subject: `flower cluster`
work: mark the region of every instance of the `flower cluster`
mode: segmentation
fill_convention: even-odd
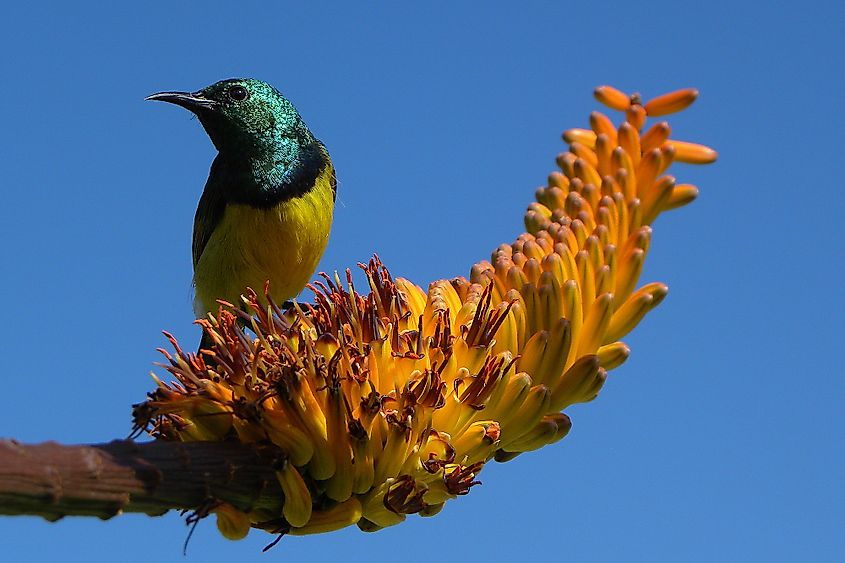
[[[570,148],[556,158],[561,171],[552,173],[525,215],[526,232],[473,267],[469,277],[433,282],[426,292],[406,279],[393,278],[377,258],[362,266],[369,286],[366,295],[355,290],[351,274],[326,276],[312,284],[315,302],[282,309],[264,294],[248,291],[240,308],[224,303],[217,316],[198,321],[213,344],[199,354],[187,353],[171,338],[175,353],[164,352],[174,383],[157,380],[158,386],[138,411],[137,424],[162,440],[272,442],[286,454],[275,470],[285,496],[282,513],[243,512],[228,505],[217,506],[218,525],[226,537],[240,538],[253,526],[275,533],[319,533],[355,524],[367,532],[397,524],[410,514],[433,515],[450,499],[469,493],[486,461],[503,461],[561,440],[570,431],[570,419],[563,411],[570,405],[595,399],[610,370],[625,362],[630,349],[620,340],[666,297],[667,287],[659,282],[637,286],[652,235],[650,225],[660,213],[693,201],[698,190],[664,173],[674,161],[705,163],[715,161],[716,153],[704,146],[670,139],[670,125],[661,121],[644,130],[646,119],[684,109],[697,97],[695,89],[681,90],[644,102],[605,85],[595,91],[597,99],[626,115],[618,127],[604,114],[593,112],[589,129],[570,129],[562,135]]]

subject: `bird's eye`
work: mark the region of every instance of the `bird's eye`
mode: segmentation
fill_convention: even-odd
[[[228,94],[229,98],[235,101],[243,101],[247,98],[249,94],[246,88],[239,86],[234,86],[228,90]]]

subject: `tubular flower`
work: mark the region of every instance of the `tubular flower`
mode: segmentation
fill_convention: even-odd
[[[426,291],[403,278],[393,278],[377,257],[362,266],[369,292],[357,292],[348,269],[344,278],[324,275],[310,286],[315,295],[314,304],[297,304],[285,310],[249,290],[240,308],[222,302],[219,315],[198,321],[214,344],[199,355],[183,351],[170,335],[173,353],[162,350],[174,382],[157,381],[158,387],[136,410],[136,424],[161,440],[271,442],[285,453],[275,471],[285,498],[282,514],[243,512],[225,504],[216,510],[221,531],[229,538],[242,538],[251,526],[277,533],[315,534],[355,524],[369,532],[404,521],[408,514],[433,515],[449,500],[468,493],[488,460],[504,461],[563,439],[572,427],[566,407],[595,399],[610,370],[622,365],[630,351],[621,341],[668,293],[663,283],[637,284],[652,237],[651,224],[659,214],[694,200],[698,189],[664,173],[673,162],[712,163],[717,154],[705,146],[673,140],[666,121],[645,128],[646,118],[685,109],[698,95],[695,89],[680,90],[643,102],[606,85],[594,91],[599,101],[625,114],[620,126],[596,111],[590,117],[590,128],[569,130],[562,134],[570,149],[556,157],[560,171],[551,173],[525,215],[526,232],[471,268],[471,276],[433,282]]]

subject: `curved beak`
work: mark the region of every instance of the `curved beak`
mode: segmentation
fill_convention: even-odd
[[[199,93],[177,92],[159,92],[146,97],[145,100],[158,101],[162,101],[175,104],[194,112],[203,109],[213,109],[216,105],[215,101],[204,97]]]

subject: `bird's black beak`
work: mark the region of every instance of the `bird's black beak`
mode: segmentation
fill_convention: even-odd
[[[175,104],[187,109],[195,113],[199,110],[206,109],[214,109],[218,102],[204,97],[199,93],[177,92],[159,92],[145,98],[145,100],[162,101]]]

